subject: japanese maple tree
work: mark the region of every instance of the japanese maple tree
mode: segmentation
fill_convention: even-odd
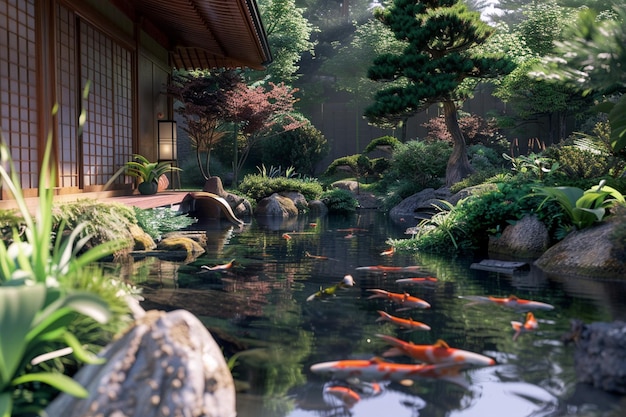
[[[210,162],[211,152],[227,132],[225,124],[228,109],[227,102],[230,96],[226,94],[237,88],[245,87],[241,75],[233,70],[214,70],[199,72],[179,72],[175,73],[168,88],[168,93],[180,102],[180,106],[175,110],[184,118],[185,124],[182,128],[188,135],[196,152],[196,158],[199,169],[206,180],[210,177]],[[204,153],[204,162],[202,159]]]
[[[294,95],[298,90],[284,84],[285,83],[275,84],[268,81],[267,85],[259,84],[252,86],[241,84],[227,94],[226,106],[227,114],[226,119],[235,123],[244,141],[238,156],[234,164],[234,181],[238,181],[238,175],[245,163],[252,149],[262,141],[280,132],[296,129],[309,121],[297,121],[292,115],[297,100]]]

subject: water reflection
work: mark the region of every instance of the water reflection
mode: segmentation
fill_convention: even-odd
[[[586,322],[626,319],[626,309],[618,297],[625,292],[624,284],[571,277],[548,277],[535,267],[521,273],[507,274],[469,269],[473,259],[448,259],[434,255],[396,253],[390,256],[379,255],[389,247],[385,240],[406,236],[381,213],[366,211],[348,218],[299,218],[284,222],[273,219],[257,219],[241,228],[213,227],[200,230],[206,240],[207,253],[194,261],[181,263],[145,259],[133,266],[137,282],[144,288],[145,308],[173,309],[184,308],[198,315],[223,348],[225,355],[236,362],[233,371],[239,390],[237,401],[238,417],[391,416],[518,417],[543,416],[622,416],[626,409],[620,398],[575,383],[572,347],[561,344],[560,337],[569,330],[569,319],[579,318]],[[331,380],[309,372],[313,363],[352,358],[371,359],[390,347],[374,335],[386,334],[418,344],[430,344],[441,338],[451,346],[494,357],[498,365],[467,371],[468,390],[442,380],[423,379],[409,386],[398,383],[385,383],[379,396],[360,393],[360,401],[349,407],[324,394]],[[511,321],[523,321],[523,314],[494,305],[467,306],[468,301],[458,296],[479,295],[510,296],[549,302],[556,310],[535,313],[540,327],[514,341]],[[429,309],[398,312],[396,306],[384,300],[369,299],[371,288],[397,292],[406,291],[431,303]],[[406,332],[391,323],[378,321],[378,310],[429,324],[431,331]],[[308,295],[339,282],[347,273],[354,277],[358,286],[337,291],[335,296],[306,302]],[[400,266],[421,265],[420,271],[382,273],[355,269],[373,265]],[[436,285],[404,285],[394,280],[418,276],[437,277]],[[236,258],[238,266],[224,271],[206,271],[200,266],[224,263]],[[397,357],[393,360],[411,362],[408,358]]]

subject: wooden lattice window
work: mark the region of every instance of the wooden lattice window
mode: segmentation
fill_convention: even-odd
[[[35,12],[35,0],[25,0],[12,2],[0,2],[0,92],[0,121],[3,139],[10,148],[13,160],[23,188],[36,188],[38,184],[38,155],[37,94]]]

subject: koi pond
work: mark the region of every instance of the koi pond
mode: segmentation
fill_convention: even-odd
[[[422,254],[388,253],[387,238],[410,238],[401,227],[393,224],[383,213],[364,211],[349,217],[305,218],[288,220],[252,219],[241,228],[209,224],[193,226],[206,238],[207,253],[190,262],[172,262],[150,258],[134,261],[134,282],[143,288],[144,309],[187,309],[200,318],[223,349],[236,381],[238,417],[300,417],[335,416],[378,417],[383,416],[406,417],[536,417],[541,416],[614,417],[626,415],[626,399],[577,383],[573,365],[574,346],[560,341],[570,329],[570,319],[580,319],[584,322],[626,320],[626,284],[571,277],[550,277],[533,267],[512,273],[492,272],[470,267],[481,259],[453,258]],[[381,334],[419,345],[433,344],[442,339],[448,346],[493,358],[495,365],[463,369],[453,378],[445,373],[404,380],[391,369],[379,383],[351,378],[346,381],[310,371],[312,365],[324,362],[355,359],[411,364],[417,361],[407,356],[389,356],[391,345]],[[516,334],[511,321],[526,323],[525,313],[491,302],[480,302],[477,296],[507,297],[511,295],[550,304],[555,309],[534,311],[537,328]],[[378,293],[371,289],[409,295],[427,302],[428,309],[393,302],[391,297],[369,298]],[[331,295],[313,296],[321,289],[333,288],[347,275],[353,276],[355,285],[337,289]],[[384,318],[385,314],[428,326],[409,331]],[[231,268],[209,269],[235,260]],[[431,278],[409,283],[398,279]]]

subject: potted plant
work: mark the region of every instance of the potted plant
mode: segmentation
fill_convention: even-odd
[[[125,166],[127,175],[135,177],[139,180],[138,189],[140,193],[146,195],[155,194],[158,189],[158,181],[161,176],[169,171],[180,171],[180,168],[172,166],[172,163],[167,161],[157,162],[150,162],[148,159],[141,155],[137,154],[133,156],[134,160],[126,162]]]

